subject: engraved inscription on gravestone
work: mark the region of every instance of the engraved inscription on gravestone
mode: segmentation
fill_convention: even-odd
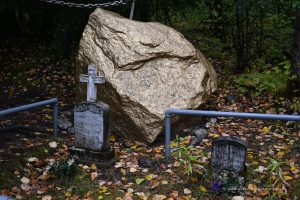
[[[74,111],[74,117],[75,139],[75,146],[92,150],[97,151],[102,151],[107,149],[109,145],[108,135],[109,133],[109,109],[107,105],[101,102],[94,103],[88,102],[83,102],[83,103],[76,105]]]
[[[227,137],[220,137],[213,140],[212,154],[211,163],[213,171],[217,172],[220,171],[225,170],[240,173],[238,172],[242,172],[245,168],[246,159],[247,151],[247,142],[237,137],[231,136]]]

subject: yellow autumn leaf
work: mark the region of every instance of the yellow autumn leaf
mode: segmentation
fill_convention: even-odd
[[[202,192],[208,192],[206,188],[203,186],[199,186],[199,190]]]
[[[153,175],[151,174],[148,175],[144,177],[149,181],[151,181],[153,179]]]
[[[254,184],[250,184],[249,183],[248,188],[251,192],[256,193],[257,191],[257,186]]]
[[[265,133],[268,133],[270,131],[270,127],[263,127],[262,131]]]
[[[107,193],[108,192],[108,188],[106,186],[103,186],[99,187],[99,192],[100,194]]]
[[[256,161],[254,161],[250,164],[253,165],[255,165],[256,166],[260,164]]]
[[[295,166],[291,166],[290,170],[293,171],[297,170],[298,168],[298,167],[294,165]]]
[[[288,181],[293,179],[293,177],[289,176],[284,176],[284,180]]]
[[[91,164],[91,169],[93,170],[97,170],[97,166],[95,164]]]
[[[65,197],[69,198],[70,197],[73,195],[69,192],[66,192],[65,195]]]
[[[47,114],[45,117],[46,119],[51,120],[52,120],[52,116]]]
[[[145,179],[141,178],[136,178],[135,181],[137,185],[139,185],[143,182],[144,182]]]
[[[116,137],[113,135],[110,136],[110,141],[113,142],[115,142],[116,141]]]
[[[253,153],[252,152],[248,152],[247,156],[249,160],[250,159],[253,159]]]
[[[196,182],[198,181],[198,178],[196,177],[191,177],[190,180],[195,183]]]
[[[283,151],[279,151],[276,155],[276,157],[281,158],[285,153]]]

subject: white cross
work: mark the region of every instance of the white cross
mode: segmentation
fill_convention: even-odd
[[[101,76],[97,76],[97,70],[96,65],[89,65],[88,68],[88,75],[80,74],[80,82],[84,82],[88,83],[87,86],[87,101],[90,102],[95,102],[97,97],[97,89],[95,84],[101,84],[105,83],[105,78]]]

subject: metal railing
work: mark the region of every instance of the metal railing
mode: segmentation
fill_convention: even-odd
[[[289,115],[269,114],[251,113],[229,112],[210,111],[200,110],[185,110],[171,109],[167,109],[165,112],[165,155],[166,159],[169,159],[171,155],[171,149],[170,145],[171,135],[171,119],[172,115],[186,115],[197,116],[218,117],[224,117],[243,118],[261,119],[266,120],[275,120],[296,121],[300,121],[300,116],[298,115]]]
[[[43,101],[30,104],[17,107],[4,110],[0,110],[0,118],[5,116],[11,114],[15,113],[29,110],[40,107],[48,105],[53,105],[53,133],[54,137],[57,137],[58,133],[58,101],[56,98],[52,98],[54,99],[51,99]]]

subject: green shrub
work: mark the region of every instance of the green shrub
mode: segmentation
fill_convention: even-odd
[[[61,179],[69,178],[73,177],[76,173],[77,169],[77,167],[74,161],[74,159],[68,159],[68,160],[63,158],[63,159],[60,160],[56,162],[51,166],[50,171],[50,172],[58,178]]]
[[[284,93],[286,89],[288,80],[294,77],[290,76],[291,74],[291,65],[289,61],[284,61],[273,67],[269,66],[264,67],[261,72],[260,72],[256,70],[243,74],[236,79],[235,82],[239,85],[237,86],[241,93],[252,92],[253,92],[257,95],[259,95],[263,93],[280,94]]]

